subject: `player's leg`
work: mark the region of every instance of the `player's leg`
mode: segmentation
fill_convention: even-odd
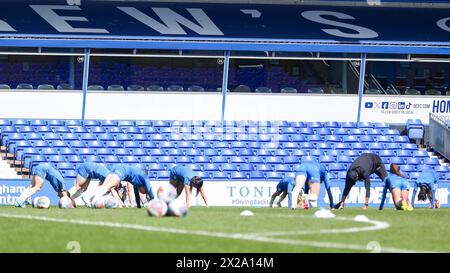
[[[290,196],[288,196],[289,202],[289,208],[294,209],[297,207],[297,201],[302,189],[304,186],[307,178],[306,174],[300,174],[296,176],[295,181],[295,185],[292,190]]]
[[[107,193],[111,191],[109,190],[116,187],[120,184],[121,180],[121,179],[118,174],[114,173],[110,173],[105,179],[105,180],[102,185],[101,185],[95,189],[93,196],[91,199],[91,204],[95,203],[95,202]]]
[[[178,181],[174,179],[171,178],[169,181],[170,184],[175,187],[175,188],[177,192],[177,197],[179,197],[184,189],[184,185],[182,183],[178,183]]]
[[[370,181],[371,180],[367,179],[364,181],[365,187],[365,203],[362,208],[362,209],[367,210],[368,208],[369,201],[370,197],[370,189],[371,191],[370,185]]]
[[[309,189],[309,194],[307,195],[307,199],[311,205],[313,207],[317,207],[317,202],[320,191],[320,183],[316,182],[310,182],[309,185],[310,191]]]
[[[401,193],[402,203],[402,208],[409,211],[413,210],[411,203],[409,201],[409,189],[402,189]]]
[[[90,182],[90,177],[86,178],[78,174],[76,178],[76,182],[74,186],[70,189],[69,190],[70,196],[73,200],[77,198],[86,191],[88,187]]]
[[[335,205],[335,209],[343,209],[345,204],[346,197],[347,197],[351,189],[355,184],[356,181],[355,181],[351,179],[346,179],[345,186],[341,200],[338,204]]]
[[[34,175],[31,181],[31,185],[23,190],[21,194],[16,200],[14,205],[17,207],[24,207],[27,199],[36,193],[40,191],[44,184],[45,180],[39,176],[38,175]]]
[[[275,202],[276,197],[277,197],[282,193],[279,191],[277,191],[273,193],[270,200],[269,205],[270,208],[274,207],[273,206],[274,200]]]
[[[280,207],[281,207],[281,202],[285,199],[287,195],[287,191],[283,191],[279,197],[277,202],[277,206]]]
[[[400,210],[403,209],[402,206],[402,199],[401,194],[402,194],[400,189],[396,188],[392,188],[391,191],[391,193],[394,205],[395,205],[396,209]]]

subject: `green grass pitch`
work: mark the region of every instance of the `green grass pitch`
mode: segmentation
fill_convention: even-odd
[[[286,208],[209,207],[192,207],[186,217],[149,217],[145,209],[98,209],[80,208],[63,210],[56,207],[45,209],[0,207],[0,252],[73,252],[70,242],[75,241],[80,247],[79,252],[134,252],[181,253],[185,252],[204,253],[231,253],[280,252],[284,253],[317,252],[360,252],[383,251],[397,252],[410,251],[450,252],[450,208],[432,209],[418,208],[413,211],[396,211],[390,208],[380,211],[373,207],[366,211],[348,207],[343,210],[333,212],[338,217],[330,219],[320,219],[312,216],[317,209],[305,210],[290,210]],[[353,220],[356,215],[364,215],[378,223],[359,222]],[[239,216],[243,210],[250,210],[255,214],[249,217]]]

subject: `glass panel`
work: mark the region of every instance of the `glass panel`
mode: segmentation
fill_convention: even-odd
[[[358,80],[359,68],[349,61],[325,60],[294,60],[262,59],[230,59],[230,66],[228,87],[232,92],[283,93],[315,93],[338,94],[358,94]]]
[[[194,92],[213,91],[217,91],[222,86],[223,66],[223,58],[219,59],[199,58],[171,58],[163,57],[159,58],[129,57],[97,57],[91,57],[90,63],[89,90],[131,91],[190,91]]]
[[[69,56],[34,56],[12,55],[0,55],[0,83],[1,89],[27,89],[50,90],[58,89],[59,90],[82,90],[83,61],[83,57]]]
[[[365,90],[365,94],[418,95],[450,95],[447,88],[449,83],[450,71],[450,63],[428,62],[400,62],[372,61],[366,63]]]

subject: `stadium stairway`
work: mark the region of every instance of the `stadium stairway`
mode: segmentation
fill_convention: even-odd
[[[23,176],[19,175],[18,174],[12,165],[9,161],[4,159],[3,157],[4,156],[0,157],[0,179],[21,179],[22,177]],[[2,149],[3,151],[3,146]]]

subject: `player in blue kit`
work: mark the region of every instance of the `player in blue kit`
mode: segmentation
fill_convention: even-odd
[[[406,210],[410,211],[414,209],[413,208],[409,201],[409,195],[410,183],[400,171],[400,167],[396,164],[390,164],[390,174],[386,177],[384,181],[385,183],[382,194],[382,197],[379,209],[382,210],[386,199],[387,191],[389,189],[392,195],[393,201],[395,206],[397,210]]]
[[[141,201],[140,194],[147,194],[147,199],[151,201],[154,197],[148,177],[147,171],[142,169],[134,165],[116,164],[111,167],[110,172],[106,177],[102,185],[97,188],[94,193],[89,196],[84,197],[89,203],[94,204],[104,195],[120,185],[122,181],[126,181],[132,184],[134,188],[135,199],[137,207],[141,209]],[[148,200],[141,200],[145,203]]]
[[[59,197],[68,197],[69,195],[66,189],[65,182],[62,174],[48,163],[42,163],[33,168],[32,172],[31,185],[24,190],[19,197],[15,200],[14,206],[19,207],[25,207],[26,201],[31,196],[40,191],[46,181],[48,181],[51,185]]]
[[[192,188],[195,187],[197,190],[197,196],[200,192],[207,208],[208,206],[207,198],[203,186],[203,181],[201,177],[195,172],[190,168],[185,166],[174,166],[170,171],[170,175],[169,182],[175,187],[177,191],[177,195],[180,196],[184,188],[186,197],[186,205],[189,209],[190,205],[190,196],[192,192]]]
[[[328,173],[326,169],[323,165],[318,162],[314,160],[303,161],[296,171],[295,180],[295,186],[290,194],[288,191],[289,208],[294,209],[296,208],[292,196],[298,196],[305,183],[307,183],[310,189],[309,194],[305,194],[306,204],[309,200],[314,208],[317,206],[317,199],[319,195],[320,191],[320,183],[324,183],[325,188],[326,188],[330,203],[330,207],[333,207],[333,200],[329,182],[329,178]]]
[[[79,165],[78,172],[76,179],[76,183],[69,191],[71,198],[74,199],[80,196],[84,192],[86,191],[90,183],[91,179],[98,179],[101,185],[110,171],[105,165],[93,162],[85,162]]]
[[[416,179],[415,186],[413,191],[412,200],[412,206],[414,206],[415,197],[416,195],[417,189],[419,189],[418,200],[421,201],[425,201],[429,198],[430,204],[429,208],[440,208],[439,202],[436,198],[436,192],[438,184],[439,178],[438,174],[434,170],[430,169],[424,169],[421,173],[417,180]]]
[[[280,196],[277,202],[277,207],[281,207],[281,203],[285,198],[287,196],[288,192],[292,192],[292,190],[295,186],[295,179],[292,177],[287,176],[280,180],[276,187],[276,191],[272,194],[270,202],[269,207],[273,207],[273,204],[276,198],[276,197]],[[308,191],[303,189],[302,189],[303,193],[304,192]],[[298,204],[298,206],[304,206],[299,204]],[[305,188],[307,188],[307,185],[305,185]]]

